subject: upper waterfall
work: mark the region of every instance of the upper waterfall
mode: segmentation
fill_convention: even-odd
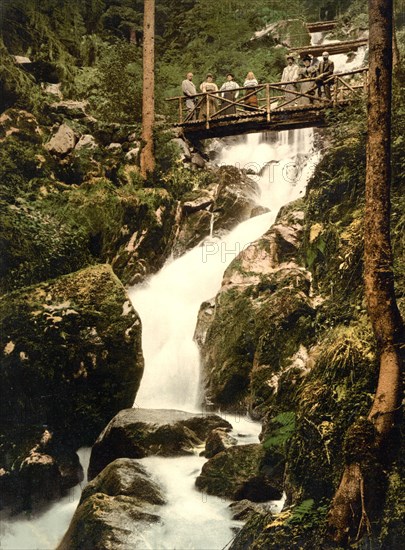
[[[222,149],[218,162],[254,172],[252,176],[258,183],[261,193],[261,205],[269,209],[267,213],[250,219],[241,224],[221,239],[207,238],[198,246],[178,259],[168,261],[161,271],[143,285],[132,287],[129,291],[129,295],[142,320],[143,326],[143,348],[145,360],[145,373],[134,405],[149,408],[177,408],[194,411],[199,409],[199,353],[193,337],[197,316],[201,303],[215,295],[220,286],[223,273],[228,265],[243,248],[266,232],[274,221],[281,206],[303,195],[307,181],[316,165],[318,154],[314,149],[314,133],[312,129],[278,133],[272,141],[265,140],[263,134],[252,134],[242,138],[239,143]]]

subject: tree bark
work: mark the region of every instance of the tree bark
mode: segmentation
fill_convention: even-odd
[[[372,449],[376,461],[384,463],[384,446],[390,441],[398,416],[401,398],[401,377],[402,365],[400,353],[400,346],[403,340],[403,324],[395,299],[390,236],[391,124],[392,58],[392,34],[393,0],[369,0],[369,20],[370,24],[369,47],[368,119],[365,216],[364,225],[364,277],[367,308],[377,343],[379,359],[379,378],[375,395],[368,419],[374,426],[374,438]],[[328,520],[331,538],[336,542],[345,543],[351,538],[360,538],[369,527],[367,507],[369,503],[365,498],[364,483],[367,483],[366,464],[361,462],[346,464],[339,487],[332,502]]]
[[[140,158],[141,175],[145,178],[154,171],[155,163],[153,138],[154,116],[154,54],[155,0],[144,0],[143,50],[143,88],[142,111],[142,139],[143,145]]]

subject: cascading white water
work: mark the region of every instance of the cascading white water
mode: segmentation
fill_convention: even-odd
[[[313,151],[313,129],[292,131],[292,147],[289,143],[287,132],[282,133],[274,145],[261,141],[261,134],[249,135],[239,144],[223,150],[218,163],[233,165],[242,169],[254,169],[256,173],[261,172],[262,176],[254,176],[261,189],[261,204],[271,211],[242,223],[222,239],[208,239],[177,260],[168,262],[158,274],[153,277],[143,287],[136,286],[129,290],[130,297],[142,320],[143,328],[143,348],[145,360],[145,373],[136,400],[136,406],[148,408],[178,408],[190,411],[198,410],[199,378],[199,354],[193,338],[198,311],[202,302],[212,297],[219,290],[224,270],[243,248],[263,234],[270,226],[282,205],[302,195],[309,175],[316,163]]]

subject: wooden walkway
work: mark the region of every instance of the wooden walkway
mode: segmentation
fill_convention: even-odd
[[[182,96],[166,99],[177,104],[177,120],[172,122],[174,127],[181,128],[186,137],[196,140],[272,130],[276,131],[321,126],[325,125],[325,111],[330,108],[334,108],[345,105],[359,98],[363,98],[367,88],[368,67],[353,71],[332,75],[326,82],[330,87],[331,95],[330,100],[323,94],[318,98],[316,79],[307,79],[288,83],[297,85],[295,89],[285,92],[285,83],[265,83],[253,88],[239,88],[240,97],[233,101],[221,97],[221,92],[203,93],[193,96],[196,106],[194,113],[189,113],[185,106],[186,97]],[[257,108],[246,104],[246,100],[253,96],[257,97]],[[303,82],[310,84],[308,92],[304,93],[298,90]],[[227,114],[230,106],[235,113]],[[199,116],[202,107],[204,115]]]
[[[328,21],[321,21],[309,23],[307,23],[307,28],[309,33],[318,32],[322,32],[331,30],[336,27],[337,23],[337,20],[332,20]]]
[[[327,50],[330,55],[334,55],[338,54],[347,53],[355,51],[360,47],[368,44],[368,39],[356,39],[358,40],[353,40],[333,43],[321,45],[310,46],[306,46],[299,48],[294,48],[290,49],[290,53],[294,53],[301,56],[308,54],[315,56],[320,56],[323,51]]]

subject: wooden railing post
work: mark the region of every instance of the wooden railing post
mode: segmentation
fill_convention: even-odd
[[[182,99],[183,98],[179,97],[179,120],[181,124],[183,121],[182,104]]]
[[[266,83],[266,103],[267,117],[267,121],[270,122],[271,111],[270,94],[270,87],[269,83]]]
[[[206,129],[209,129],[210,125],[209,123],[210,117],[210,108],[209,95],[210,94],[206,93],[206,99],[205,97],[206,103]]]
[[[333,104],[335,108],[337,106],[338,98],[338,80],[336,76],[334,76],[334,87],[333,100]]]

